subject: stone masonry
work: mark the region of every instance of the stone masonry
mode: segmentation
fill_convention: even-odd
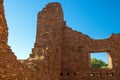
[[[61,6],[59,3],[51,3],[47,5],[46,6],[42,11],[38,13],[37,28],[36,40],[34,48],[32,49],[32,53],[30,56],[30,58],[35,59],[35,58],[40,59],[42,63],[39,64],[42,65],[43,65],[43,71],[41,72],[44,78],[43,80],[99,80],[119,80],[120,78],[118,75],[120,74],[120,64],[119,60],[120,54],[119,55],[120,49],[119,50],[120,40],[120,34],[112,34],[110,38],[103,40],[94,40],[92,39],[88,36],[80,32],[74,31],[66,25],[63,14]],[[95,69],[90,66],[90,53],[93,52],[108,52],[109,57],[108,55],[109,62],[112,64],[109,64],[110,68],[106,69],[100,69],[102,68]]]
[[[27,67],[27,66],[22,64],[18,61],[17,61],[16,57],[13,52],[12,52],[10,48],[7,44],[8,38],[7,40],[8,36],[8,29],[4,13],[3,0],[0,0],[0,80],[28,80],[32,79],[28,76],[32,75],[27,73],[30,73],[30,71]]]
[[[92,39],[88,36],[79,32],[73,30],[67,26],[65,21],[64,20],[64,16],[62,10],[62,8],[60,4],[56,2],[47,4],[45,8],[43,8],[43,10],[38,13],[37,27],[36,40],[33,48],[29,58],[25,60],[17,60],[16,57],[7,44],[8,39],[7,38],[8,34],[8,30],[7,25],[5,18],[3,4],[3,0],[0,0],[0,80],[120,80],[120,51],[120,34],[112,34],[108,39],[94,40]],[[93,52],[107,52],[108,54],[108,59],[110,64],[108,64],[109,68],[93,68],[91,67],[90,58],[90,53]]]

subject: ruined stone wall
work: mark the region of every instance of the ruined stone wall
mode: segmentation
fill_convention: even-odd
[[[11,53],[11,49],[10,48],[7,44],[8,38],[8,28],[6,22],[4,13],[3,0],[0,0],[0,46],[1,50],[0,48],[1,54],[2,55],[5,57],[3,58],[8,57],[3,55],[7,55],[5,54],[3,53],[8,53],[9,56],[9,53]],[[11,58],[14,59],[16,59],[16,57]],[[4,57],[0,57],[2,58]]]
[[[16,60],[16,57],[10,48],[10,45],[9,47],[7,43],[8,39],[8,29],[5,17],[3,4],[3,0],[0,0],[0,80],[28,80],[32,79],[30,77],[31,73],[30,75],[30,70],[27,68],[28,67],[22,64]]]
[[[46,5],[46,7],[40,12],[39,12],[38,16],[37,25],[37,29],[36,40],[34,48],[32,50],[32,55],[31,53],[30,58],[36,59],[36,58],[40,60],[42,62],[38,65],[45,65],[41,67],[38,68],[41,69],[42,67],[42,71],[40,71],[39,75],[42,75],[43,80],[51,80],[53,79],[58,80],[60,75],[59,75],[61,67],[61,62],[62,46],[62,35],[64,22],[63,21],[63,15],[61,7],[61,5],[57,3],[53,3]]]
[[[71,28],[67,27],[63,19],[63,17],[62,10],[59,11],[60,7],[59,5],[59,8],[56,6],[60,4],[56,3],[49,3],[38,15],[38,20],[37,33],[35,45],[35,48],[33,48],[33,52],[31,55],[31,57],[35,57],[36,52],[39,57],[42,56],[42,48],[45,49],[46,53],[44,55],[45,59],[40,63],[46,62],[47,67],[42,67],[44,73],[48,80],[52,78],[51,77],[56,80],[96,80],[100,79],[105,80],[117,80],[120,78],[118,75],[120,74],[118,70],[120,69],[119,64],[119,51],[120,53],[119,46],[120,43],[119,40],[120,35],[119,34],[113,35],[109,38],[104,40],[94,40],[92,39],[88,36],[79,32],[75,31],[74,32]],[[113,69],[95,69],[90,66],[90,53],[93,52],[108,52],[112,60]],[[57,76],[53,75],[56,73]],[[56,16],[58,16],[57,20],[56,17]],[[53,73],[52,75],[49,74]],[[61,13],[61,15],[58,14]],[[38,50],[38,51],[36,50],[37,48]],[[60,62],[61,59],[61,64]],[[60,67],[60,72],[59,70]],[[46,49],[47,47],[47,51]],[[55,68],[56,66],[56,70]]]
[[[90,38],[86,35],[72,30],[73,29],[67,28],[66,27],[64,38],[65,38],[63,42],[63,46],[62,63],[62,69],[60,74],[61,76],[60,80],[99,80],[97,79],[106,80],[119,80],[120,78],[118,75],[120,74],[119,70],[120,70],[119,64],[120,56],[119,52],[120,52],[119,46],[120,44],[120,34],[116,34],[111,35],[111,37],[107,39],[103,40],[94,40]],[[96,69],[91,67],[90,64],[90,53],[93,52],[108,52],[112,60],[113,69],[102,69],[100,68]]]
[[[65,22],[63,19],[63,15],[61,7],[59,3],[51,3],[47,5],[46,6],[38,15],[37,25],[37,29],[36,40],[34,48],[32,49],[32,53],[30,56],[29,61],[30,59],[34,62],[31,63],[33,64],[37,63],[36,68],[32,66],[32,69],[36,69],[37,71],[36,73],[40,76],[36,78],[38,79],[40,78],[43,80],[49,80],[53,79],[58,80],[98,80],[119,80],[120,78],[118,75],[120,74],[119,70],[120,70],[119,60],[120,54],[119,55],[120,49],[119,48],[120,40],[119,42],[120,36],[120,34],[113,35],[109,38],[104,40],[96,40],[92,39],[88,36],[79,32],[75,31],[68,27],[67,27]],[[112,61],[111,63],[112,63],[113,68],[104,69],[98,68],[96,69],[91,67],[90,58],[90,53],[93,52],[108,52],[109,56]],[[34,61],[37,57],[38,60]],[[37,66],[40,65],[39,67]]]
[[[63,19],[64,19],[62,9],[60,4],[58,3],[50,3],[38,14],[37,27],[36,39],[32,53],[28,59],[24,60],[17,60],[16,57],[10,48],[7,44],[8,38],[7,40],[8,34],[8,30],[6,21],[4,13],[3,0],[0,0],[0,80],[119,80],[120,78],[120,52],[120,34],[112,34],[110,38],[103,40],[96,40],[92,39],[88,36],[79,32],[75,31],[68,27]],[[107,69],[96,68],[96,69],[91,67],[90,60],[90,53],[92,52],[108,52],[109,56],[109,61],[112,60],[112,67]]]

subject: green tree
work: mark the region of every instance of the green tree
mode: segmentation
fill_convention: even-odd
[[[108,64],[107,65],[104,61],[96,59],[97,58],[92,58],[91,60],[91,64],[92,68],[107,68]]]

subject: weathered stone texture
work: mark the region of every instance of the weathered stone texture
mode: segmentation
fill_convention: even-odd
[[[41,62],[38,64],[45,67],[39,67],[38,70],[40,70],[40,75],[44,75],[40,78],[42,78],[42,80],[52,80],[50,79],[59,80],[101,80],[119,80],[120,78],[118,75],[120,74],[119,70],[120,70],[119,60],[120,54],[119,55],[120,49],[119,48],[120,43],[119,38],[120,40],[120,34],[112,34],[110,38],[103,40],[94,40],[92,39],[88,36],[79,32],[75,31],[74,32],[71,28],[67,27],[65,22],[63,19],[63,13],[61,7],[59,3],[50,3],[38,14],[37,27],[37,33],[35,45],[33,49],[32,48],[32,53],[29,57],[35,59],[36,56]],[[111,57],[112,61],[113,68],[111,69],[97,69],[91,68],[90,63],[90,53],[93,52],[108,52],[109,56]],[[42,58],[43,59],[39,58],[42,56],[43,57],[44,55],[44,59]],[[41,52],[43,51],[43,48],[45,52]]]
[[[52,79],[58,80],[60,75],[59,75],[61,67],[61,60],[62,48],[61,43],[62,45],[62,35],[64,34],[62,34],[64,22],[63,21],[63,15],[62,10],[60,4],[56,3],[50,3],[52,4],[48,4],[40,13],[39,11],[38,17],[37,24],[38,22],[37,27],[37,32],[35,46],[32,50],[33,53],[31,54],[31,58],[35,58],[37,55],[39,58],[44,57],[44,59],[41,59],[42,61],[40,65],[44,65],[45,68],[43,68],[44,71],[40,74],[42,75],[46,75],[42,77],[45,79],[43,80],[54,80]]]
[[[0,0],[0,80],[30,80],[30,74],[27,74],[31,71],[27,68],[28,67],[22,64],[18,61],[16,60],[16,56],[14,54],[11,50],[9,46],[7,44],[8,38],[7,40],[8,36],[8,30],[6,22],[4,13],[3,0]]]
[[[119,80],[120,78],[120,53],[120,34],[112,34],[110,38],[103,40],[94,40],[92,39],[88,36],[79,32],[75,31],[68,27],[66,25],[63,14],[61,6],[59,3],[49,3],[42,11],[38,13],[37,28],[36,40],[33,48],[29,58],[25,60],[16,60],[16,57],[7,44],[8,38],[7,40],[8,34],[8,30],[6,22],[4,13],[3,0],[0,0],[0,80]],[[113,61],[110,63],[112,63],[111,68],[105,69],[95,69],[90,66],[90,53],[92,52],[108,52],[109,56],[109,61]]]

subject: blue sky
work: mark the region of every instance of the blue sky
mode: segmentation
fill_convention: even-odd
[[[108,53],[106,52],[98,52],[94,53],[90,53],[91,60],[92,58],[96,58],[96,59],[104,61],[107,65],[108,63]]]
[[[75,30],[76,30],[88,35],[92,38],[97,39],[105,39],[109,37],[112,33],[120,33],[120,0],[4,0],[5,13],[6,15],[7,23],[9,28],[9,32],[8,43],[11,47],[11,48],[17,57],[19,59],[23,59],[28,58],[28,57],[31,52],[31,50],[34,46],[35,38],[36,34],[36,30],[37,16],[38,12],[42,10],[45,6],[47,4],[50,2],[60,2],[62,6],[64,14],[64,20],[68,23],[66,24]]]

